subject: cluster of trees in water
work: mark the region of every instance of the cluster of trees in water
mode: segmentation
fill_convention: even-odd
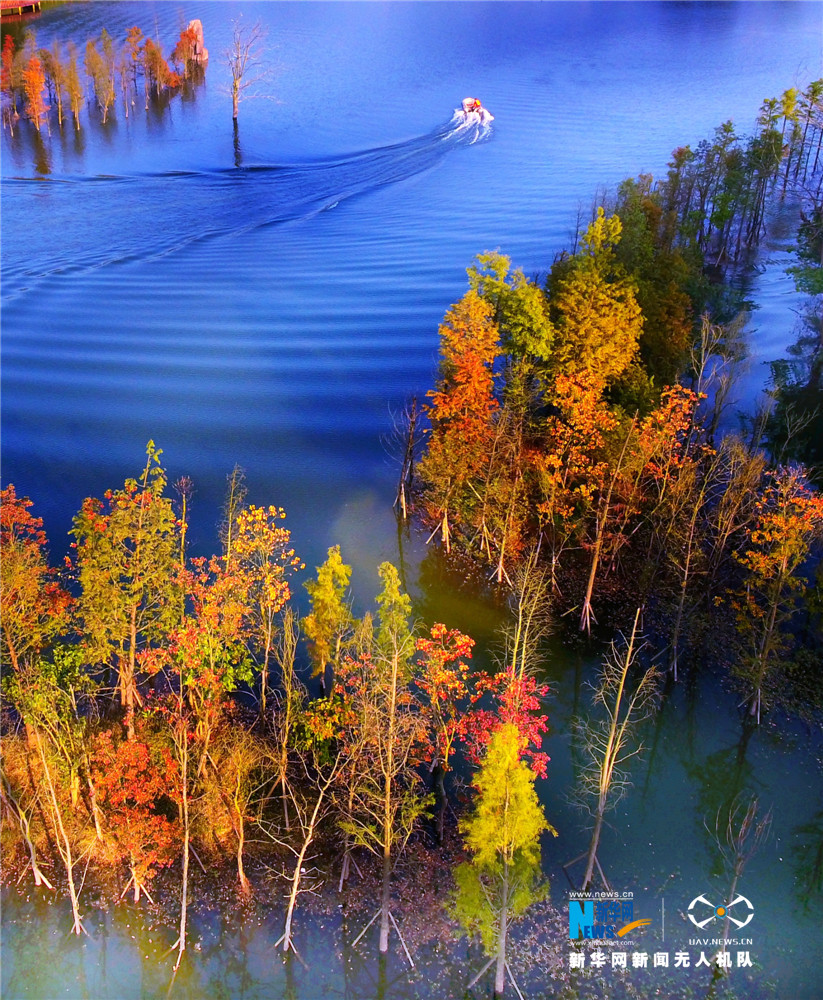
[[[12,485],[2,490],[2,603],[4,738],[2,798],[5,833],[23,850],[36,884],[52,885],[47,874],[56,863],[71,899],[75,933],[83,932],[82,881],[90,862],[100,874],[124,872],[116,892],[149,897],[156,870],[179,860],[182,879],[178,960],[185,948],[191,858],[234,855],[241,893],[251,892],[243,861],[251,831],[283,859],[288,899],[281,947],[294,948],[292,923],[299,895],[317,884],[309,862],[319,836],[335,841],[343,890],[358,846],[370,850],[381,863],[381,896],[375,903],[382,953],[388,949],[391,926],[401,930],[391,910],[391,878],[396,859],[428,810],[436,804],[435,828],[441,840],[449,807],[446,778],[460,750],[477,766],[475,809],[463,821],[469,859],[461,869],[457,911],[466,926],[482,934],[504,975],[508,921],[540,894],[540,834],[548,828],[533,785],[548,763],[539,746],[546,724],[541,688],[530,674],[537,622],[522,622],[510,633],[509,654],[497,673],[470,670],[473,639],[440,623],[421,630],[392,563],[381,564],[377,612],[355,619],[348,596],[350,569],[335,546],[306,588],[311,611],[300,621],[291,603],[291,576],[303,567],[291,546],[283,509],[247,504],[241,471],[230,476],[219,556],[190,559],[185,545],[191,482],[178,479],[176,501],[169,497],[159,451],[150,443],[143,474],[100,498],[87,498],[74,520],[73,551],[59,571],[49,566],[42,523]],[[303,639],[324,694],[312,699],[300,678],[298,648]]]
[[[823,524],[823,503],[800,459],[816,439],[805,430],[818,418],[822,400],[819,297],[808,309],[813,342],[803,370],[776,386],[777,407],[752,419],[748,434],[719,433],[737,365],[745,355],[742,322],[730,285],[710,282],[710,272],[757,241],[766,223],[768,196],[799,195],[803,200],[798,281],[810,285],[821,271],[819,146],[822,82],[816,81],[804,93],[803,113],[792,123],[796,90],[763,105],[755,138],[737,141],[730,123],[718,129],[714,141],[675,151],[667,177],[655,184],[648,175],[624,182],[608,205],[600,207],[571,252],[557,257],[545,280],[530,280],[500,253],[483,253],[468,270],[470,290],[448,312],[440,329],[440,377],[424,409],[428,424],[422,435],[410,435],[399,493],[405,505],[413,467],[416,475],[415,505],[447,551],[470,558],[500,584],[510,582],[512,569],[531,559],[548,568],[553,601],[566,612],[576,611],[581,629],[590,633],[598,604],[645,609],[645,624],[674,680],[689,654],[724,662],[742,687],[753,718],[791,689],[788,674],[819,707],[819,652],[811,638],[818,633],[820,580],[811,588],[806,575],[817,558]],[[424,439],[422,457],[415,456],[413,436]]]
[[[381,866],[375,910],[381,953],[401,928],[392,910],[392,871],[402,850],[431,813],[431,830],[442,840],[450,813],[448,776],[461,754],[474,772],[474,797],[460,820],[466,861],[456,871],[451,911],[466,932],[483,940],[498,993],[504,992],[509,924],[543,893],[539,837],[552,830],[535,793],[535,778],[546,775],[544,690],[539,681],[540,647],[552,609],[577,609],[581,630],[590,631],[598,608],[632,609],[631,638],[606,658],[596,694],[601,712],[585,727],[586,781],[594,823],[582,888],[596,878],[600,829],[632,753],[633,725],[655,706],[664,667],[675,681],[698,651],[729,664],[754,720],[792,689],[819,703],[820,589],[807,579],[823,530],[823,501],[795,457],[812,411],[780,401],[745,437],[718,431],[743,337],[733,294],[707,276],[707,265],[732,260],[760,238],[771,195],[805,194],[797,280],[812,290],[819,278],[821,83],[814,83],[794,105],[765,103],[755,139],[743,141],[724,125],[711,143],[676,152],[667,178],[627,180],[541,281],[530,280],[500,253],[482,254],[469,269],[469,290],[443,319],[440,380],[430,395],[422,456],[416,450],[413,412],[398,500],[412,503],[452,558],[484,570],[509,602],[502,656],[494,670],[471,670],[472,638],[439,622],[418,626],[394,565],[382,564],[375,613],[355,618],[348,595],[350,571],[336,546],[306,585],[310,613],[299,619],[292,600],[293,575],[302,568],[279,508],[248,504],[241,471],[230,475],[218,555],[192,558],[186,548],[192,482],[181,477],[171,497],[158,450],[150,442],[141,476],[84,503],[74,520],[72,552],[60,567],[50,566],[42,523],[11,484],[2,491],[3,835],[40,885],[64,884],[71,900],[74,931],[83,932],[83,882],[89,865],[120,894],[149,897],[159,868],[180,866],[178,964],[186,947],[191,865],[232,852],[241,893],[252,891],[246,868],[250,840],[265,841],[281,861],[288,894],[281,948],[294,949],[293,919],[300,895],[317,885],[308,860],[321,840],[330,846],[341,892],[362,848]],[[324,693],[312,698],[300,677],[303,647]],[[819,399],[819,340],[804,388]],[[641,630],[656,642],[654,662],[637,655]]]
[[[124,115],[127,119],[138,98],[138,80],[141,75],[146,111],[152,97],[175,91],[187,80],[200,73],[206,57],[199,22],[191,22],[181,33],[170,54],[171,66],[164,55],[160,42],[146,36],[138,26],[131,28],[120,44],[103,28],[99,37],[87,40],[82,57],[73,41],[64,46],[58,39],[48,48],[38,47],[35,32],[26,30],[19,47],[12,32],[6,33],[2,48],[1,88],[3,97],[3,124],[13,131],[22,114],[38,131],[50,129],[51,116],[55,115],[60,129],[72,119],[76,130],[81,128],[81,113],[86,105],[88,86],[104,124],[120,98]]]

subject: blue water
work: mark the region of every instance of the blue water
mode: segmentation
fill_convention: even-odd
[[[498,247],[529,273],[544,272],[606,190],[630,174],[663,174],[672,148],[704,138],[726,118],[747,132],[762,100],[823,75],[823,6],[819,3],[92,3],[62,4],[29,21],[42,45],[57,37],[82,42],[104,26],[117,38],[135,23],[170,46],[185,21],[200,17],[211,57],[204,84],[160,110],[117,112],[106,128],[92,121],[39,140],[25,125],[2,138],[2,478],[33,498],[59,558],[80,501],[138,472],[148,438],[160,444],[172,480],[185,473],[195,480],[192,545],[212,552],[226,476],[237,462],[247,471],[251,502],[284,505],[298,551],[311,568],[335,542],[354,566],[358,601],[374,592],[378,561],[399,558],[391,503],[398,470],[383,444],[395,413],[413,393],[423,397],[436,370],[438,321],[466,287],[465,269],[477,252]],[[734,701],[711,693],[668,714],[640,794],[627,798],[620,824],[605,837],[613,875],[654,894],[666,883],[675,886],[670,906],[682,909],[712,875],[702,818],[730,777],[712,755],[735,754]],[[802,741],[791,749],[766,731],[754,739],[746,781],[778,806],[776,840],[755,867],[753,895],[763,917],[758,960],[783,984],[778,996],[812,1000],[823,993],[817,969],[792,957],[801,944],[823,962],[815,923],[794,896],[803,879],[788,865],[821,835],[802,832],[822,807],[818,767]],[[740,401],[751,403],[764,384],[763,361],[783,354],[795,335],[791,284],[782,273],[784,238],[752,290],[761,308],[752,325],[752,365]],[[572,768],[563,724],[575,700],[575,660],[558,650],[552,780],[542,791],[562,840],[552,847],[552,869],[585,847],[584,823],[565,801]],[[242,106],[235,136],[222,53],[237,18],[266,25],[270,76]],[[479,96],[496,117],[491,127],[462,126],[452,113],[466,94]],[[473,616],[448,589],[415,587],[422,606]],[[420,545],[411,545],[411,586]]]

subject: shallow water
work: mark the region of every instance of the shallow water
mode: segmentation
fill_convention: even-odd
[[[603,189],[641,171],[662,174],[672,148],[699,141],[729,117],[746,133],[762,99],[821,75],[823,8],[819,3],[443,3],[190,3],[62,4],[30,22],[43,45],[56,36],[82,42],[105,25],[116,38],[134,23],[170,44],[184,20],[201,17],[212,59],[203,85],[159,108],[38,141],[27,127],[2,137],[3,479],[34,498],[58,559],[80,501],[138,472],[148,438],[160,444],[172,479],[187,473],[196,483],[192,545],[211,552],[226,476],[236,462],[246,468],[252,502],[284,505],[298,550],[310,568],[338,541],[355,570],[356,598],[363,604],[375,590],[378,561],[399,558],[397,529],[390,508],[398,468],[382,446],[395,410],[430,387],[437,355],[437,324],[465,287],[465,269],[477,251],[499,247],[528,272],[545,271]],[[814,898],[804,903],[805,869],[822,839],[818,748],[765,727],[742,748],[734,701],[706,681],[675,694],[650,737],[653,747],[603,844],[613,881],[644,896],[657,914],[662,892],[680,934],[688,900],[721,884],[703,823],[738,784],[775,807],[775,836],[747,872],[747,894],[757,907],[753,956],[781,985],[778,995],[810,999],[823,993]],[[132,975],[137,952],[114,917],[106,918],[106,961],[99,936],[77,947],[56,919],[29,920],[5,897],[3,996],[65,996],[154,995],[168,963],[150,961],[140,987]],[[551,778],[541,791],[561,838],[546,844],[547,867],[560,894],[560,865],[585,847],[585,822],[566,802],[573,769],[566,726],[591,666],[557,644],[546,668],[554,684]],[[794,338],[791,283],[782,273],[787,238],[777,237],[753,286],[752,361],[740,398],[750,404],[765,382],[762,362],[781,355]],[[242,995],[228,964],[241,958],[256,970],[245,996],[286,995],[280,967],[267,951],[279,932],[234,929],[196,970],[191,996]],[[266,23],[274,75],[264,98],[243,102],[235,135],[220,54],[239,15]],[[489,611],[454,592],[432,561],[421,566],[422,543],[409,539],[403,553],[419,611],[487,637]],[[489,128],[460,127],[451,115],[465,94],[477,94],[497,117]],[[42,954],[44,939],[60,960],[28,981],[21,948]],[[313,998],[320,986],[296,975],[296,996]],[[323,938],[307,933],[304,946],[323,956]],[[370,970],[356,985],[368,997]],[[415,995],[399,984],[387,996]]]

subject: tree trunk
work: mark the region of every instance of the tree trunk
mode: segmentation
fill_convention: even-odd
[[[438,842],[442,847],[444,839],[445,819],[448,806],[445,785],[445,770],[439,758],[435,766],[435,785],[437,794],[438,808],[436,819],[436,826]]]
[[[289,896],[283,940],[283,951],[287,952],[291,944],[291,929],[294,911],[298,896],[303,864],[310,845],[313,841],[315,828],[320,814],[321,806],[325,797],[325,791],[320,789],[308,827],[305,832],[302,846],[296,859],[292,879],[292,885]]]
[[[384,850],[382,869],[382,881],[381,904],[379,950],[381,954],[386,954],[388,950],[388,942],[390,922],[389,916],[391,896],[391,858],[390,849],[387,844]]]
[[[508,863],[504,861],[500,912],[498,928],[498,937],[494,993],[495,997],[503,997],[505,986],[506,956],[508,914],[509,868]]]
[[[175,970],[179,967],[186,944],[187,922],[187,903],[190,850],[190,833],[188,791],[188,733],[186,727],[181,735],[182,763],[181,783],[183,824],[184,828],[183,858],[181,896],[181,907],[179,929],[179,937],[176,944],[178,955],[175,965]]]
[[[597,531],[585,596],[580,621],[580,630],[590,634],[592,621],[595,620],[591,604],[595,581],[599,564],[604,530],[609,511],[607,506],[604,512],[602,522],[598,519]]]
[[[50,769],[47,761],[40,734],[36,733],[37,745],[48,789],[55,830],[55,838],[58,843],[58,850],[62,857],[66,871],[71,903],[73,918],[73,932],[78,935],[84,932],[79,910],[79,900],[74,877],[74,862],[70,841],[66,832]]]
[[[243,857],[245,834],[244,820],[242,815],[238,815],[238,828],[237,833],[238,837],[237,858],[238,875],[242,891],[244,895],[248,896],[251,890],[249,882],[244,870]]]
[[[50,890],[54,888],[40,869],[37,862],[35,846],[30,835],[30,826],[28,818],[24,810],[13,796],[5,775],[3,775],[0,787],[0,799],[15,818],[29,853],[30,865],[36,886],[44,883]]]
[[[140,897],[141,882],[138,878],[134,863],[134,859],[132,855],[130,868],[133,886],[133,902],[138,904]]]
[[[599,841],[601,835],[605,805],[602,801],[598,806],[598,810],[587,859],[587,866],[583,882],[581,886],[581,891],[586,891],[592,881]]]

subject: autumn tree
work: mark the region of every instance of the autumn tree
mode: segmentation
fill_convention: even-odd
[[[494,308],[494,320],[500,332],[500,346],[504,352],[519,360],[545,360],[550,356],[555,332],[549,316],[549,304],[545,292],[535,282],[528,280],[521,269],[511,269],[511,258],[497,252],[488,252],[477,256],[474,263],[467,269],[470,287]]]
[[[61,129],[66,115],[65,105],[67,94],[67,65],[63,56],[62,47],[59,40],[54,40],[51,49],[40,50],[46,74],[50,83],[50,90],[56,105],[58,117],[58,124]]]
[[[80,129],[80,114],[85,98],[84,90],[79,71],[77,49],[71,41],[68,46],[68,62],[66,70],[66,89],[70,108],[74,119],[76,131]]]
[[[317,579],[305,582],[304,586],[308,593],[311,607],[310,613],[302,619],[301,625],[308,639],[313,668],[313,676],[321,676],[324,690],[330,692],[334,685],[334,671],[338,666],[348,638],[355,624],[347,598],[347,592],[351,575],[351,567],[343,563],[339,545],[329,547],[326,560],[317,570]],[[326,678],[330,670],[331,676]]]
[[[424,716],[429,727],[431,746],[429,755],[435,772],[435,782],[439,800],[436,820],[439,842],[443,841],[448,802],[445,785],[445,779],[452,766],[452,757],[461,733],[470,689],[468,660],[475,641],[462,633],[438,623],[432,626],[427,637],[419,637],[416,643],[419,667],[417,684],[425,698]]]
[[[171,59],[174,64],[182,67],[184,79],[189,77],[191,65],[195,55],[197,43],[197,33],[193,27],[189,26],[182,30],[175,46],[171,54]]]
[[[70,596],[61,586],[54,571],[48,565],[45,534],[42,519],[30,514],[31,500],[26,497],[18,497],[14,484],[0,490],[0,618],[3,660],[7,655],[13,669],[17,670],[23,662],[34,660],[66,627]]]
[[[17,113],[17,100],[19,85],[15,56],[15,42],[12,33],[7,33],[4,39],[2,51],[2,60],[0,74],[0,84],[3,94],[8,98],[13,114]]]
[[[148,888],[157,868],[169,865],[175,857],[179,834],[178,823],[167,816],[163,809],[163,802],[173,803],[174,791],[178,785],[177,764],[168,747],[159,746],[150,738],[121,739],[113,730],[103,730],[97,737],[91,754],[93,775],[101,808],[105,816],[107,840],[114,842],[116,856],[126,861],[131,875],[123,894],[132,886],[134,902],[138,902],[142,893],[152,900]]]
[[[317,891],[320,884],[320,874],[316,869],[307,867],[311,851],[323,823],[332,813],[335,805],[334,792],[345,767],[352,762],[350,752],[352,748],[345,738],[348,706],[342,698],[332,699],[320,699],[306,706],[302,713],[300,738],[295,741],[294,752],[299,779],[289,784],[289,793],[297,836],[294,844],[287,845],[292,852],[293,862],[288,878],[289,886],[283,936],[274,944],[285,952],[291,950],[297,953],[293,938],[293,920],[300,894]]]
[[[498,668],[495,672],[477,671],[471,679],[470,709],[464,712],[459,728],[470,761],[478,766],[483,759],[492,737],[501,726],[514,725],[520,736],[520,755],[535,775],[546,778],[549,758],[543,749],[543,738],[548,729],[548,719],[544,704],[549,688],[538,680],[540,661],[541,643],[548,633],[550,624],[547,591],[547,571],[537,562],[537,553],[533,551],[517,572],[509,599],[509,612],[501,630],[502,654],[498,659]]]
[[[583,376],[573,377],[557,374],[551,385],[551,410],[546,415],[541,446],[530,458],[530,471],[534,484],[538,525],[545,540],[550,569],[550,584],[553,592],[559,592],[558,574],[563,552],[583,538],[598,496],[598,491],[609,472],[609,439],[618,425],[618,419],[602,398],[602,387],[598,380]]]
[[[150,441],[147,447],[147,461],[140,479],[127,479],[122,489],[107,491],[103,500],[88,498],[73,522],[80,593],[76,604],[83,646],[96,661],[117,671],[119,693],[129,731],[133,732],[135,707],[141,700],[136,676],[141,657],[166,639],[179,614],[175,577],[178,564],[177,520],[170,500],[164,496],[166,477],[160,462],[161,451]]]
[[[142,46],[145,87],[146,108],[148,111],[150,89],[153,85],[156,94],[159,96],[166,87],[177,87],[180,81],[177,73],[172,71],[163,55],[161,47],[150,38],[146,38]]]
[[[290,531],[278,523],[287,517],[284,509],[273,506],[265,508],[252,505],[239,512],[236,521],[236,535],[232,551],[232,561],[227,564],[238,571],[244,579],[245,599],[249,604],[251,624],[259,657],[259,668],[261,677],[260,700],[260,716],[265,716],[269,681],[269,666],[272,647],[277,627],[277,616],[291,596],[288,575],[303,566],[290,544]]]
[[[574,257],[555,266],[550,281],[552,314],[556,335],[551,357],[552,370],[569,375],[588,373],[607,384],[625,371],[635,356],[644,321],[636,297],[636,287],[616,262],[613,248],[619,241],[623,226],[617,215],[606,217],[603,209],[599,208],[596,217],[581,240],[581,249]]]
[[[28,62],[22,74],[26,116],[34,123],[38,133],[41,129],[41,123],[48,110],[44,97],[45,85],[45,75],[42,64],[39,58],[33,56]]]
[[[98,41],[91,38],[86,44],[85,59],[86,71],[92,82],[96,100],[101,113],[103,125],[107,120],[109,111],[114,103],[116,94],[115,87],[115,60],[112,40],[104,28]]]
[[[663,210],[660,191],[654,190],[651,175],[642,175],[635,179],[628,179],[619,186],[614,211],[620,219],[622,228],[619,240],[614,248],[615,259],[637,285],[636,297],[643,316],[643,325],[639,340],[639,356],[645,376],[661,386],[672,385],[680,376],[692,337],[692,301],[687,289],[693,280],[692,269],[680,250],[671,246],[669,220]]]
[[[227,713],[213,739],[202,781],[204,805],[213,815],[213,806],[218,801],[222,804],[234,835],[236,865],[241,892],[247,897],[251,894],[251,885],[245,871],[244,854],[249,836],[249,825],[259,823],[265,789],[271,781],[270,772],[267,766],[267,748],[259,735],[247,728],[240,719]]]
[[[428,393],[432,401],[427,411],[431,424],[426,452],[418,465],[419,476],[426,486],[424,503],[427,515],[439,528],[442,542],[447,552],[451,549],[452,518],[464,521],[471,520],[466,505],[472,503],[467,486],[484,468],[494,435],[493,419],[499,405],[494,393],[494,361],[498,354],[498,330],[493,318],[493,307],[474,291],[469,291],[447,314],[440,328],[440,376],[437,389]]]
[[[85,782],[90,793],[90,808],[96,810],[97,802],[95,785],[88,767],[89,726],[92,716],[84,704],[93,687],[80,667],[77,647],[58,647],[50,659],[39,658],[36,663],[28,663],[3,680],[4,695],[15,708],[25,724],[30,752],[29,775],[35,767],[39,810],[48,827],[52,842],[63,865],[73,913],[73,933],[85,933],[80,908],[80,895],[83,879],[78,874],[78,867],[91,850],[94,842],[87,834],[88,811],[83,807],[82,787]]]
[[[546,892],[540,870],[540,835],[545,831],[558,835],[547,822],[534,787],[535,776],[522,758],[523,737],[514,724],[507,723],[494,730],[474,785],[478,797],[472,813],[460,823],[472,860],[459,866],[456,872],[457,891],[453,903],[453,912],[467,934],[478,935],[490,960],[468,986],[476,983],[491,966],[495,966],[494,995],[503,996],[507,972],[515,983],[506,958],[510,925]]]
[[[276,786],[280,787],[285,829],[290,831],[290,775],[291,753],[294,746],[295,736],[302,719],[307,704],[307,691],[298,676],[296,662],[299,630],[296,612],[288,605],[284,610],[282,627],[277,636],[274,648],[274,656],[279,667],[280,685],[272,720],[272,737],[270,755],[276,778]]]
[[[189,567],[179,570],[178,580],[185,596],[186,613],[169,635],[166,647],[146,660],[156,665],[170,663],[172,671],[179,676],[197,741],[197,777],[202,772],[212,739],[222,719],[227,696],[252,679],[252,662],[247,649],[249,602],[246,578],[214,556],[208,560],[203,557],[193,559]]]
[[[236,463],[232,471],[227,477],[226,492],[222,509],[223,517],[220,524],[220,538],[223,550],[223,556],[226,563],[230,562],[233,557],[233,547],[237,532],[237,522],[240,515],[245,508],[245,503],[248,492],[245,470]]]
[[[787,665],[785,657],[789,641],[784,629],[794,616],[808,584],[802,572],[813,542],[823,536],[823,497],[811,490],[802,469],[795,467],[770,472],[769,482],[756,503],[756,518],[745,548],[736,557],[745,572],[743,592],[734,602],[739,630],[744,641],[744,657],[735,672],[745,684],[749,694],[749,714],[760,724],[762,709],[771,705],[777,698],[779,681]]]

